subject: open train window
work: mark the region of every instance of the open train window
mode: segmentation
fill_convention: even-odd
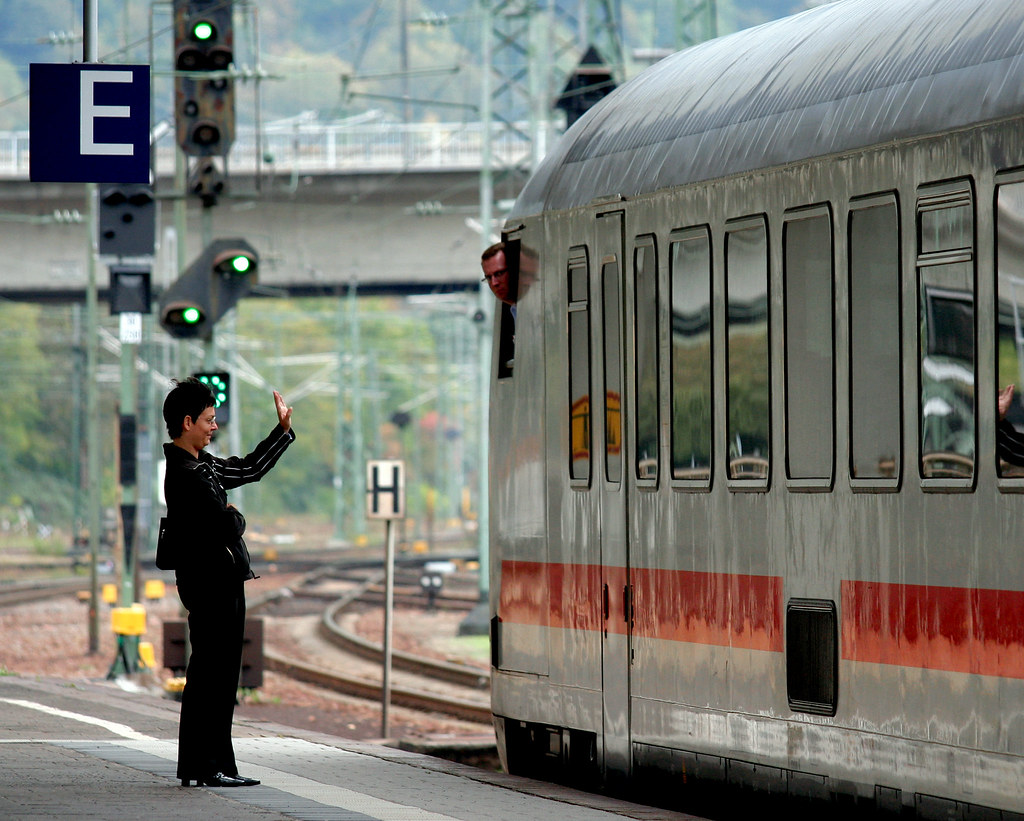
[[[659,474],[659,330],[658,272],[657,245],[653,236],[637,237],[634,249],[634,315],[636,412],[635,416],[636,460],[636,478],[655,484]]]
[[[996,423],[1004,430],[1006,425],[1012,425],[1017,432],[1024,432],[1024,405],[1021,392],[1024,387],[1024,172],[1004,176],[1005,182],[998,186],[996,200],[997,336],[996,362],[998,370],[996,387],[1000,389],[1011,384],[1016,386],[1004,423]],[[1024,479],[1024,466],[1016,464],[1017,443],[1006,443],[1002,434],[996,433],[999,446],[998,471],[1000,477],[1008,479]],[[1019,489],[1024,485],[1012,484]],[[1004,447],[1010,444],[1009,453]]]
[[[850,470],[852,487],[898,489],[901,472],[901,422],[902,418],[901,365],[901,283],[899,211],[895,196],[887,194],[851,203],[848,228],[850,359]]]
[[[977,372],[975,350],[975,272],[973,246],[974,228],[973,193],[968,180],[920,188],[917,206],[917,259],[920,338],[919,343],[919,367],[920,473],[925,487],[970,489],[973,485],[976,456],[976,434],[975,411]]]
[[[498,348],[497,379],[509,379],[513,374],[515,354],[515,338],[518,300],[520,296],[520,266],[522,246],[519,239],[505,239],[504,244],[505,273],[506,279],[504,284],[506,296],[503,298],[496,293],[499,299],[500,313],[497,344]]]
[[[673,232],[669,239],[671,327],[671,467],[673,480],[705,487],[710,483],[713,433],[712,394],[712,263],[710,234],[707,226]]]
[[[768,287],[768,243],[766,222],[763,216],[731,223],[726,233],[727,345],[727,429],[728,475],[730,480],[740,480],[729,485],[735,490],[767,490],[770,473],[770,390]]]
[[[827,205],[788,213],[783,229],[785,348],[786,469],[791,488],[803,487],[827,490],[831,485],[834,460],[834,430],[833,245],[831,213]]]
[[[568,302],[567,306],[569,390],[570,479],[573,486],[589,487],[591,460],[590,335],[589,267],[587,248],[577,247],[570,250],[566,273]]]
[[[786,651],[787,687],[789,707],[795,712],[834,716],[837,708],[838,692],[838,629],[835,603],[830,600],[804,599],[791,599],[787,605],[786,618]]]

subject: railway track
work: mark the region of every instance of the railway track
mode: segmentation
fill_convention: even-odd
[[[46,600],[76,592],[80,589],[88,587],[88,579],[77,578],[40,582],[10,583],[12,584],[0,586],[0,608],[4,608],[33,602]]]
[[[320,654],[321,664],[298,658],[279,649],[264,648],[264,660],[267,668],[296,679],[342,693],[368,699],[379,700],[383,694],[379,671],[384,663],[382,647],[357,635],[340,624],[345,612],[356,605],[377,599],[377,578],[371,576],[345,595],[330,602],[320,616],[317,627],[318,638],[332,651]],[[392,668],[396,672],[390,689],[393,704],[423,711],[439,713],[468,721],[490,724],[489,671],[467,665],[436,660],[410,653],[392,651]],[[262,609],[289,595],[279,592],[249,606],[250,612]],[[291,596],[303,596],[303,590],[290,591]],[[421,593],[415,600],[422,605],[423,598]]]
[[[346,612],[357,605],[378,604],[383,599],[378,576],[374,574],[364,580],[350,593],[340,598],[334,597],[324,608],[316,629],[319,638],[330,651],[321,654],[321,664],[296,658],[278,648],[264,647],[265,668],[299,680],[338,692],[378,701],[383,693],[379,674],[383,664],[383,651],[380,645],[367,640],[344,627]],[[490,724],[489,671],[469,665],[437,660],[394,649],[392,656],[393,675],[391,690],[392,704],[423,711],[437,713],[472,722]],[[73,594],[88,586],[88,579],[74,578],[53,581],[16,583],[0,586],[0,609]],[[305,592],[300,584],[295,591],[278,590],[250,602],[249,609],[253,614],[287,596],[317,598],[323,595]],[[476,602],[475,594],[451,592],[436,599],[436,607],[469,610]],[[423,605],[424,596],[413,584],[395,589],[395,603]],[[327,574],[323,569],[307,575],[307,579],[317,580]],[[350,672],[357,666],[361,672]]]

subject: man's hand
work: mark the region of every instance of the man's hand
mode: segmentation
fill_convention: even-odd
[[[275,389],[273,393],[280,425],[284,430],[289,431],[291,423],[292,409],[286,405],[280,393]]]
[[[999,392],[997,403],[999,421],[1004,419],[1010,407],[1015,389],[1015,384],[1009,384]]]

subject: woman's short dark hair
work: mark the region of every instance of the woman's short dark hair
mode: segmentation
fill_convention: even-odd
[[[173,440],[181,436],[183,429],[183,421],[187,415],[195,422],[207,408],[215,406],[216,401],[210,387],[192,376],[181,380],[172,380],[173,388],[166,396],[163,406],[163,416],[169,437]]]

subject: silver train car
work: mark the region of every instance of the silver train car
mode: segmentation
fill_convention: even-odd
[[[717,811],[766,797],[926,818],[1024,818],[1024,470],[997,458],[1000,387],[1024,382],[1024,10],[1021,0],[845,0],[689,49],[660,62],[608,97],[571,128],[526,185],[503,229],[509,271],[517,280],[517,305],[496,317],[490,404],[490,585],[493,711],[503,760],[510,771]],[[1019,392],[1006,417],[1024,431]]]

